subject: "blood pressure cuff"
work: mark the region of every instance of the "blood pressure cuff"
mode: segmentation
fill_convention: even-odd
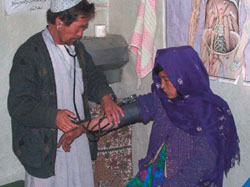
[[[138,122],[143,122],[142,117],[140,109],[136,101],[125,103],[120,104],[120,106],[122,109],[124,113],[124,117],[120,115],[120,123],[119,123],[117,128],[107,130],[99,132],[90,132],[87,134],[89,141],[89,145],[90,149],[91,157],[92,160],[96,160],[98,151],[97,144],[99,137],[104,135],[110,132],[124,127]]]
[[[120,115],[120,124],[119,122],[118,127],[117,129],[121,128],[134,123],[138,122],[142,122],[142,117],[141,112],[138,105],[136,101],[134,102],[121,105],[121,107],[124,113],[124,117]]]
[[[103,117],[90,129],[88,129],[88,133],[89,133],[97,137],[100,137],[112,131],[126,126],[137,122],[142,122],[142,120],[141,113],[136,101],[135,102],[123,104],[124,105],[120,105],[124,113],[124,115],[123,117],[120,113],[120,122],[118,125],[118,127],[114,127],[115,125],[110,126],[109,123],[101,127],[101,122],[107,118],[105,114]],[[92,131],[91,129],[95,129],[96,127],[100,130],[96,131]],[[107,126],[109,126],[109,129],[107,129]]]

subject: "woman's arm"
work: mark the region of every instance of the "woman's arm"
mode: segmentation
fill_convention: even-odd
[[[105,116],[100,116],[96,118],[93,118],[91,122],[86,122],[83,124],[85,128],[90,131],[99,131],[97,130],[106,131],[110,131],[118,129],[137,122],[141,122],[146,123],[151,120],[153,120],[159,106],[160,102],[157,96],[153,93],[150,93],[145,95],[139,96],[132,102],[126,103],[121,105],[121,108],[124,112],[124,116],[120,115],[120,123],[115,125],[108,125],[107,127],[108,121]]]
[[[116,124],[109,124],[106,116],[101,115],[95,118],[91,118],[93,119],[91,121],[87,121],[82,124],[87,130],[93,132],[98,136],[102,134],[103,133],[107,133],[114,130],[118,129],[137,122],[143,122],[141,112],[137,102],[135,100],[135,102],[122,105],[121,107],[124,112],[124,116],[123,117],[120,113],[120,123]]]

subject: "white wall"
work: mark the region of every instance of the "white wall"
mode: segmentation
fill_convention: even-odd
[[[1,147],[0,156],[0,185],[1,185],[20,179],[24,179],[24,170],[22,166],[15,156],[12,151],[12,144],[11,127],[10,118],[7,109],[7,98],[9,87],[9,72],[11,67],[14,54],[18,47],[32,35],[40,31],[45,28],[46,24],[46,11],[33,12],[25,13],[21,13],[13,15],[5,15],[4,4],[5,0],[1,0],[0,3],[0,60],[1,64],[0,73],[1,77],[0,82],[0,120],[1,118],[0,127],[1,128],[0,135],[0,149]],[[89,28],[84,35],[90,36],[94,36],[94,24],[108,24],[108,5],[107,0],[99,0],[100,4],[97,4],[96,17],[94,21],[90,23]]]
[[[13,56],[18,46],[25,41],[27,37],[40,30],[44,27],[45,23],[45,12],[41,12],[38,14],[22,14],[7,16],[4,11],[4,1],[2,0],[0,3],[0,54],[1,64],[0,73],[1,77],[0,82],[1,87],[0,92],[0,118],[1,120],[0,125],[1,129],[0,134],[0,145],[1,149],[0,156],[0,185],[19,179],[23,179],[24,175],[24,171],[18,160],[17,160],[12,151],[11,129],[10,118],[7,109],[7,96],[9,88],[9,73],[12,63]]]
[[[7,109],[7,96],[9,87],[8,83],[9,81],[8,77],[12,62],[13,56],[18,46],[25,41],[28,37],[44,28],[46,24],[45,11],[41,11],[38,13],[24,13],[17,15],[12,15],[6,16],[4,12],[4,0],[0,0],[0,54],[1,64],[0,73],[1,77],[0,82],[0,120],[1,118],[0,145],[1,149],[0,154],[0,185],[20,179],[24,178],[24,172],[23,168],[12,152],[11,129],[10,118]],[[224,187],[237,187],[242,185],[250,175],[249,152],[250,148],[249,141],[250,126],[249,121],[250,101],[247,99],[250,98],[250,88],[242,85],[242,81],[237,85],[224,84],[217,81],[211,81],[211,86],[213,91],[225,99],[229,104],[235,117],[238,133],[240,137],[241,159],[241,165],[230,171],[228,178],[224,182]],[[84,34],[89,35],[94,35],[94,23],[104,23],[109,25],[109,33],[114,34],[120,34],[124,36],[127,41],[129,41],[136,20],[137,10],[141,0],[90,0],[94,2],[107,2],[109,5],[97,8],[97,16],[93,23],[90,24],[88,31]],[[121,83],[117,83],[112,85],[119,97],[124,97],[134,93],[140,94],[149,92],[152,81],[150,73],[144,80],[140,89],[136,90],[137,77],[135,71],[135,60],[133,55],[130,55],[130,62],[124,67],[123,74],[123,79]],[[143,158],[146,154],[149,136],[151,128],[150,124],[146,126],[138,124],[134,126],[133,137],[133,153],[134,175],[138,170],[137,164],[139,159]],[[157,15],[158,21],[156,41],[157,48],[162,48],[164,45],[164,40],[162,32],[163,28],[162,20],[163,14],[163,0],[156,0],[157,4]]]

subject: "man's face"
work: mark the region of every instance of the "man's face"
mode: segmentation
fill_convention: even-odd
[[[171,82],[167,76],[164,71],[161,71],[158,76],[159,76],[159,77],[161,81],[161,87],[164,93],[166,93],[168,97],[169,98],[171,99],[177,97],[177,91],[176,89]]]
[[[63,24],[61,26],[59,30],[59,32],[61,39],[63,43],[63,44],[72,45],[74,42],[82,37],[84,30],[86,30],[88,27],[89,22],[89,18],[85,18],[81,16],[78,16],[77,20],[72,23],[71,25],[67,26]]]

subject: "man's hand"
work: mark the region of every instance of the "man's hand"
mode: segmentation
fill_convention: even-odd
[[[120,124],[120,113],[123,117],[124,115],[124,113],[122,109],[112,100],[112,96],[110,95],[105,95],[102,99],[101,105],[103,110],[106,114],[108,120],[110,124],[116,124],[116,126],[119,122]]]
[[[71,145],[75,139],[82,135],[85,132],[82,126],[78,125],[76,126],[78,127],[66,133],[64,133],[61,137],[57,146],[58,148],[62,146],[63,150],[66,152],[70,152]]]
[[[59,110],[59,111],[56,117],[56,126],[61,130],[64,132],[68,132],[78,127],[78,125],[74,123],[70,120],[70,116],[72,118],[76,118],[76,115],[70,111],[68,110]]]

